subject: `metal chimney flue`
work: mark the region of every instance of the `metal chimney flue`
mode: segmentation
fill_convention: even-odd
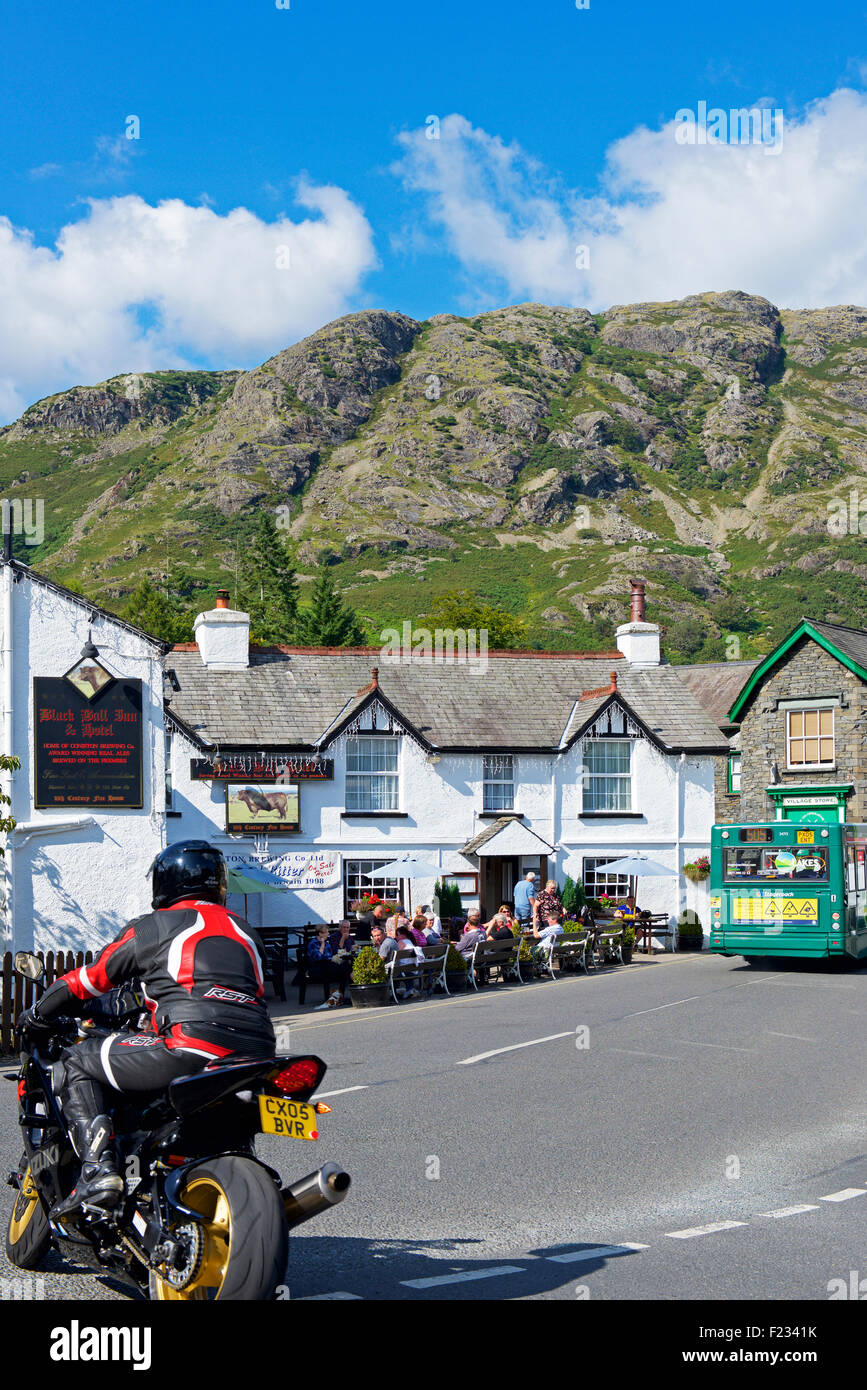
[[[645,613],[645,583],[637,580],[630,580],[631,590],[631,608],[630,621],[634,623],[642,623],[646,622]]]
[[[216,602],[216,609],[229,609],[229,599],[230,597],[228,589],[222,589],[217,591]]]

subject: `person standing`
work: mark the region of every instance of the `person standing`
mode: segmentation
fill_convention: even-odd
[[[543,891],[538,894],[533,914],[534,930],[537,923],[542,927],[546,925],[560,925],[565,917],[565,911],[556,882],[550,878],[546,883]]]
[[[531,871],[526,874],[525,878],[519,881],[515,887],[514,898],[515,912],[521,931],[528,930],[532,925],[536,900],[535,883],[536,877],[535,872]]]

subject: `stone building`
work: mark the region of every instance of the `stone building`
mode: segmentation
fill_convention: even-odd
[[[786,819],[863,822],[867,819],[867,631],[806,619],[749,674],[728,713],[729,722],[740,727],[740,805],[736,819],[743,821]]]

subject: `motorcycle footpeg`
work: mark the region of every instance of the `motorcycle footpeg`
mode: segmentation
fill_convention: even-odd
[[[20,1190],[24,1175],[20,1170],[10,1170],[7,1175],[6,1182],[7,1186]]]

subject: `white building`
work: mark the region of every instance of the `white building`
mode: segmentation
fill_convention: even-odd
[[[0,567],[0,703],[2,707],[2,750],[20,758],[21,770],[3,779],[17,828],[5,840],[1,923],[5,949],[87,950],[100,947],[125,922],[151,905],[146,871],[165,838],[165,747],[161,657],[165,645],[13,560]],[[119,793],[122,801],[140,800],[141,806],[118,807],[107,800],[95,800],[93,779],[85,777],[85,764],[72,762],[80,731],[67,734],[68,723],[41,720],[51,696],[41,699],[41,681],[69,689],[69,705],[93,705],[93,712],[123,706],[124,721],[111,736],[90,738],[101,745],[106,786],[120,730],[133,727],[128,787]],[[83,700],[64,676],[79,664],[90,640],[97,654],[84,657],[86,672],[101,669],[112,678],[93,701]],[[37,796],[37,738],[54,769],[45,766]],[[45,731],[51,730],[57,750],[66,740],[67,753],[53,753],[46,745]],[[140,720],[131,721],[130,697],[136,704],[140,692]],[[96,791],[97,798],[115,795],[110,791]],[[36,804],[57,797],[57,805]],[[45,797],[46,784],[55,788]]]
[[[693,906],[706,925],[706,887],[683,879],[681,865],[708,850],[714,814],[714,756],[727,753],[726,739],[661,654],[659,629],[643,620],[643,587],[635,586],[632,621],[617,628],[617,648],[602,654],[489,654],[486,667],[453,660],[386,662],[377,650],[313,650],[249,647],[249,617],[224,605],[198,617],[195,644],[169,648],[15,562],[3,565],[0,634],[4,748],[20,756],[23,768],[11,777],[15,830],[7,840],[5,946],[80,949],[97,946],[150,904],[146,871],[157,849],[174,840],[200,836],[220,846],[234,865],[259,859],[290,885],[283,893],[250,895],[245,908],[254,926],[339,920],[368,888],[418,905],[432,900],[435,880],[369,880],[364,876],[411,852],[461,884],[463,906],[493,912],[530,868],[542,878],[582,877],[589,893],[637,891],[640,906],[672,914]],[[114,679],[91,700],[95,709],[115,706],[112,694],[141,681],[141,806],[94,804],[108,773],[65,768],[53,741],[51,778],[75,804],[43,806],[46,747],[36,747],[44,677],[65,691],[84,650],[87,671],[98,665]],[[677,871],[679,877],[630,883],[607,876],[604,864],[638,848]],[[110,755],[117,729],[103,740]],[[89,687],[77,704],[91,706]]]

